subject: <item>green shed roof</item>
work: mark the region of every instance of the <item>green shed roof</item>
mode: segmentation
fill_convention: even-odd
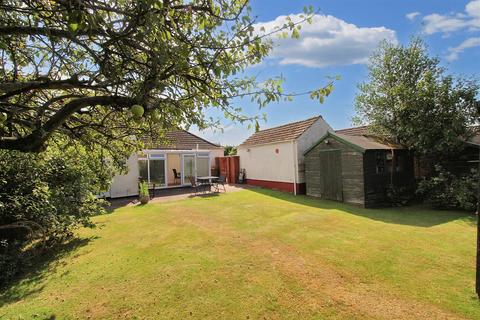
[[[304,153],[304,156],[321,143],[327,138],[332,138],[336,140],[341,143],[345,144],[358,151],[363,153],[367,150],[381,150],[402,149],[406,148],[398,144],[382,142],[377,138],[371,136],[361,135],[355,136],[336,133],[331,132],[327,132],[321,139]]]

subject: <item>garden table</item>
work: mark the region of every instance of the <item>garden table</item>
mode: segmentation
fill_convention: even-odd
[[[213,185],[213,181],[214,182],[220,178],[217,176],[199,176],[201,177],[197,177],[197,181],[198,181],[200,185],[202,185],[206,187],[208,186],[209,187]]]

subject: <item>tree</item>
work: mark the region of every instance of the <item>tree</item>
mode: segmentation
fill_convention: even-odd
[[[237,155],[237,148],[234,146],[225,146],[224,149],[224,156],[230,156]]]
[[[272,101],[291,98],[292,94],[282,93],[282,78],[269,79],[259,84],[256,78],[235,76],[249,66],[261,62],[272,48],[271,36],[277,32],[284,36],[286,31],[296,38],[302,22],[309,20],[314,12],[307,8],[301,22],[292,20],[270,32],[255,29],[248,0],[49,0],[5,0],[0,3],[0,129],[0,148],[30,152],[44,149],[48,140],[56,136],[67,137],[89,144],[96,144],[110,150],[115,143],[130,145],[137,143],[133,135],[160,135],[165,129],[195,125],[205,129],[217,122],[204,116],[205,107],[214,107],[223,111],[226,117],[242,122],[256,119],[244,116],[238,108],[232,107],[231,100],[237,97],[249,97],[261,107]],[[312,97],[321,101],[331,90],[330,82],[323,88],[309,92]]]
[[[0,271],[0,287],[7,280],[20,271],[30,260],[37,253],[71,237],[73,228],[80,226],[93,226],[90,217],[104,212],[104,202],[95,196],[107,190],[115,172],[115,164],[105,160],[101,150],[88,150],[79,144],[64,142],[59,144],[51,143],[46,151],[39,153],[26,153],[13,150],[0,150]]]
[[[446,74],[445,69],[440,66],[439,58],[429,57],[425,43],[417,38],[413,38],[407,47],[383,42],[370,59],[368,67],[369,72],[368,81],[359,85],[359,92],[356,97],[357,123],[367,123],[372,133],[389,138],[394,138],[414,151],[420,156],[427,156],[432,164],[439,164],[464,146],[461,138],[474,133],[473,125],[480,119],[480,105],[476,100],[479,90],[479,85],[476,81],[457,78]],[[475,183],[479,178],[478,172],[474,170],[467,176],[457,177],[437,166],[435,175],[421,181],[418,191],[434,204],[442,206],[457,206],[472,209],[474,203],[479,201]],[[476,288],[477,294],[480,298],[480,220],[477,220],[477,267]]]
[[[440,66],[438,58],[430,57],[423,41],[417,38],[413,38],[408,46],[396,45],[384,41],[370,59],[368,81],[359,85],[359,92],[356,97],[357,123],[366,123],[371,125],[371,130],[376,134],[389,137],[393,137],[411,149],[421,154],[442,158],[455,152],[460,148],[462,143],[459,137],[469,136],[472,127],[480,117],[480,109],[476,101],[476,97],[479,91],[479,86],[477,82],[447,75],[444,69]]]

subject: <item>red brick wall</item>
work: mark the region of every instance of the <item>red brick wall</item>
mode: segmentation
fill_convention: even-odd
[[[261,180],[251,179],[247,179],[247,184],[266,188],[276,190],[293,193],[294,191],[294,183],[282,182],[275,181]],[[297,183],[297,194],[305,194],[306,192],[306,188],[305,183]]]

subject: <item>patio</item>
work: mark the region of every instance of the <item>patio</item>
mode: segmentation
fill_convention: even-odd
[[[173,201],[183,199],[198,197],[210,197],[215,196],[219,193],[214,192],[210,192],[205,194],[195,195],[191,187],[176,187],[178,188],[159,189],[155,190],[155,196],[151,199],[150,199],[149,203],[159,203]],[[116,198],[108,200],[111,204],[110,209],[113,210],[121,207],[139,205],[138,196],[132,197]],[[228,193],[240,191],[257,187],[248,185],[240,184],[225,184],[226,192],[224,192],[222,189],[220,193]]]

